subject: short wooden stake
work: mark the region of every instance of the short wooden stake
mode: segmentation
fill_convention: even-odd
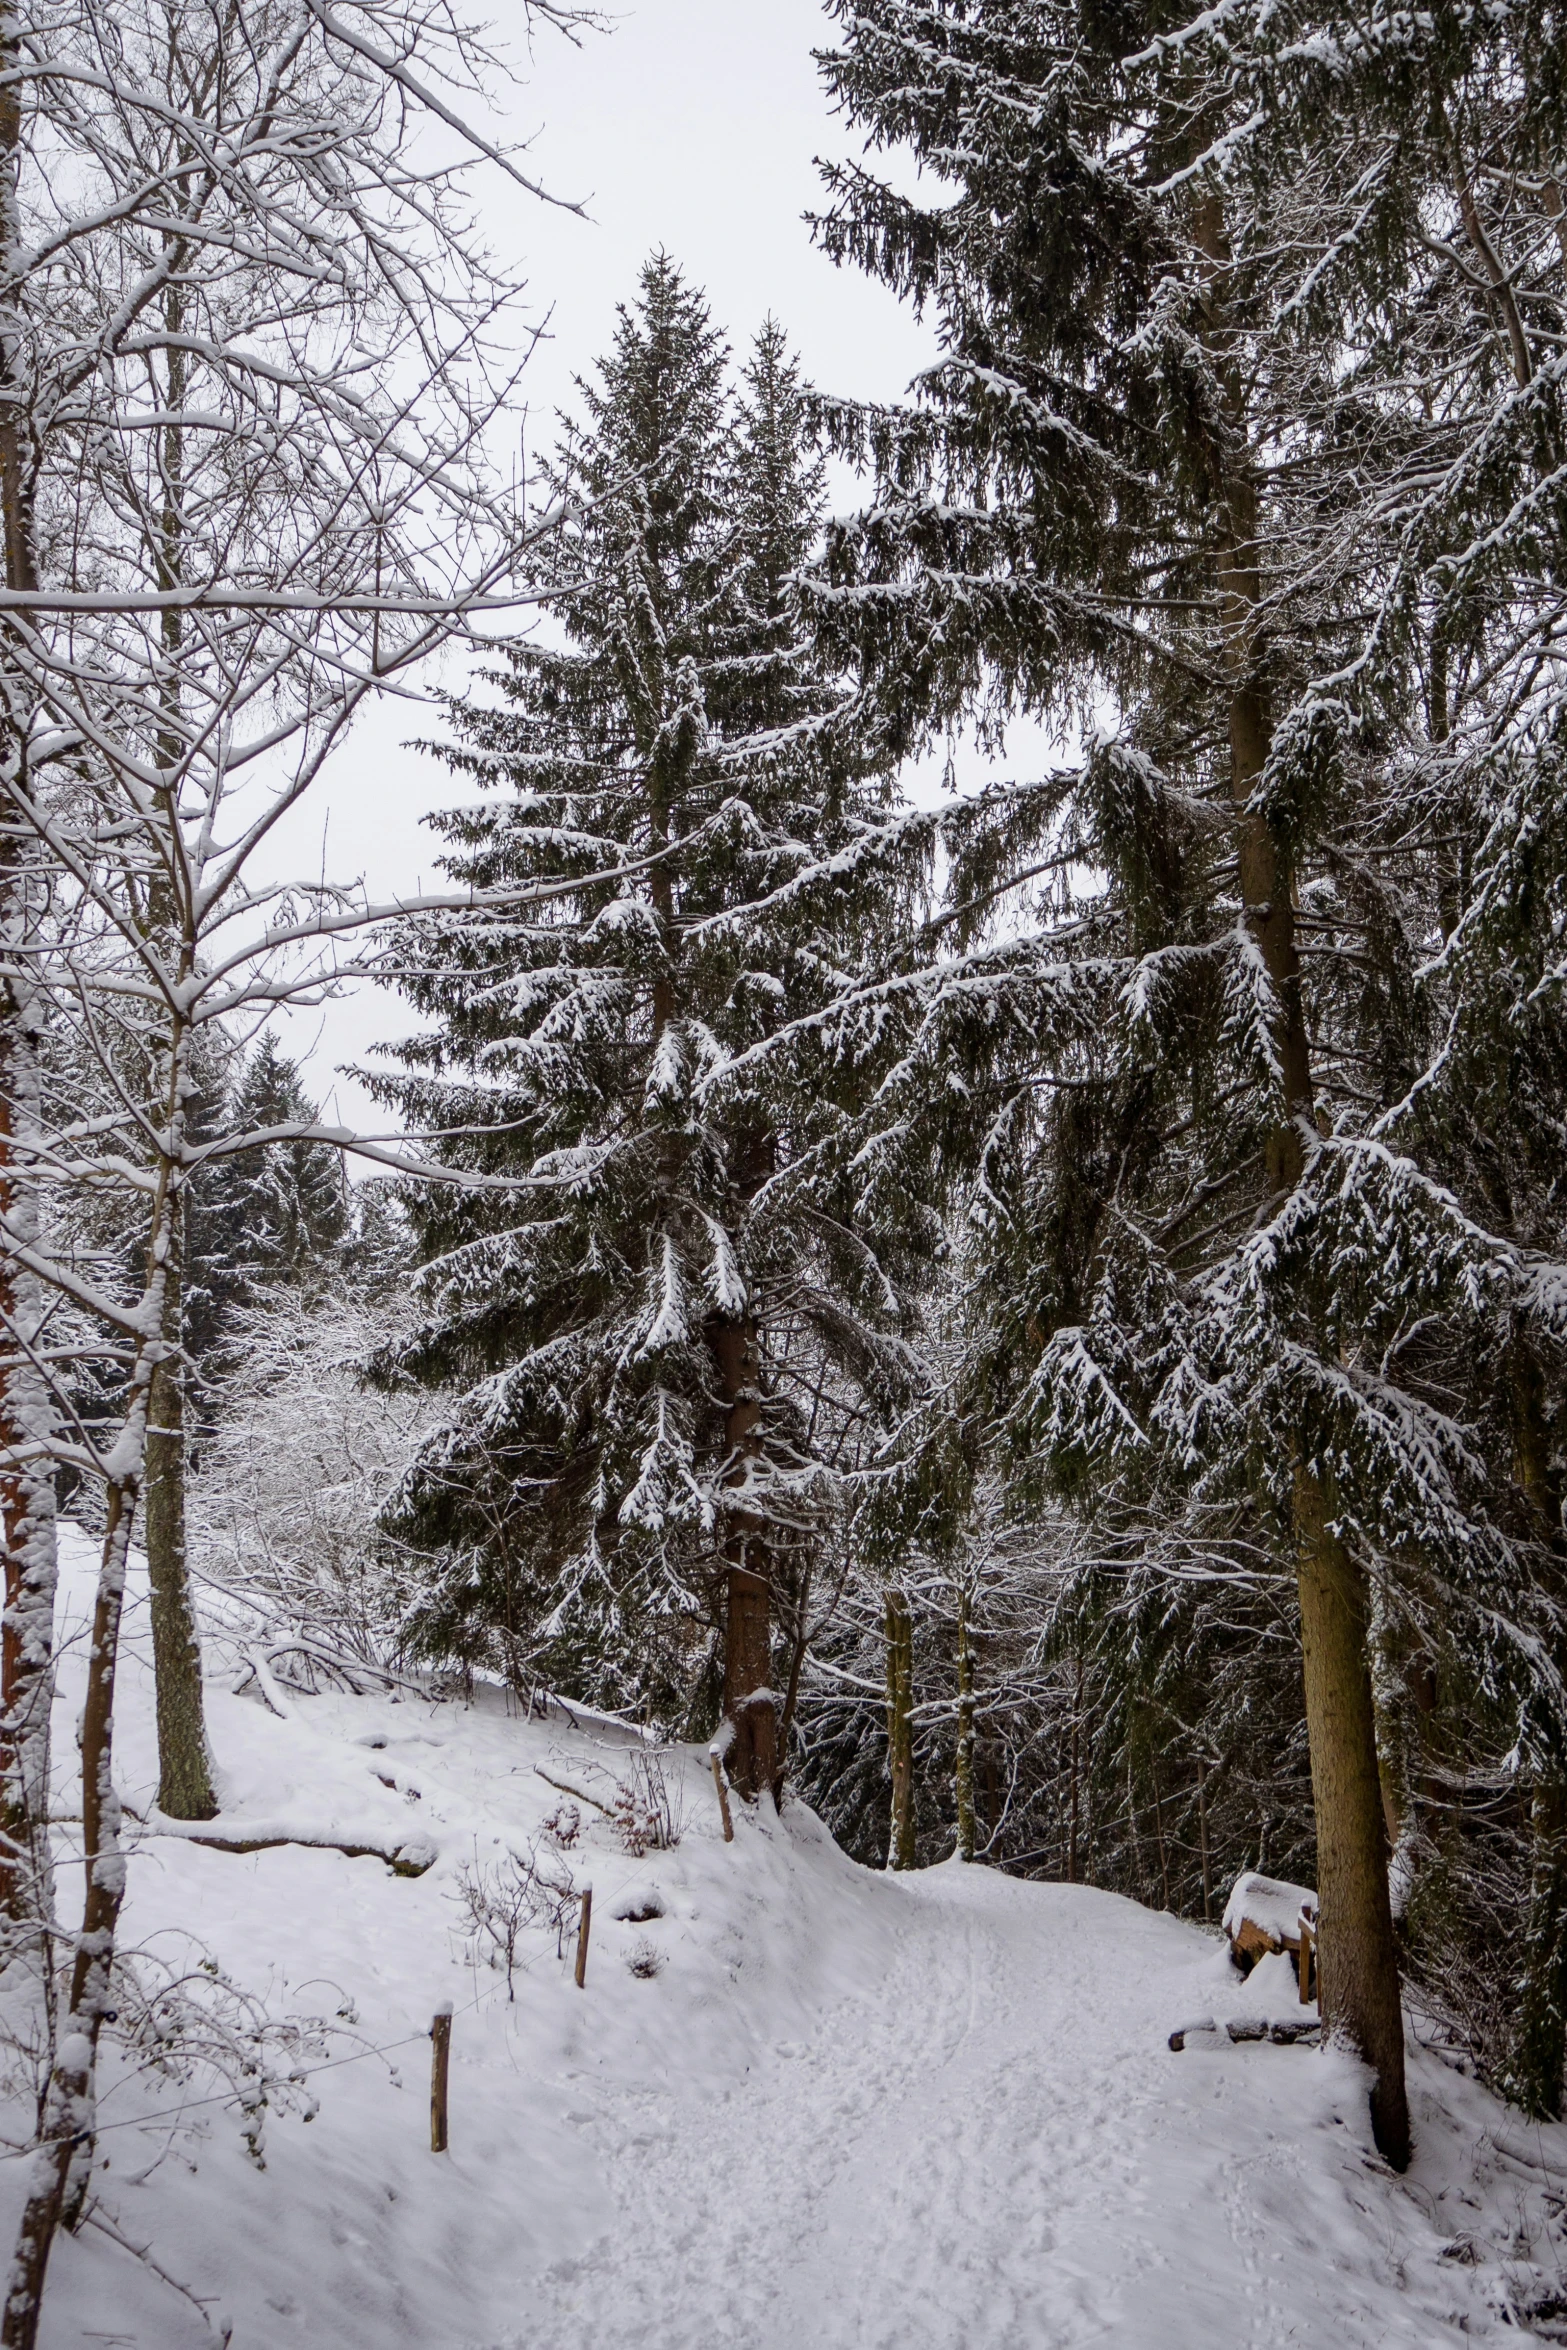
[[[449,2000],[437,2010],[432,2021],[431,2136],[432,2152],[448,2151],[448,2078],[453,2008]]]
[[[720,1808],[725,1843],[733,1841],[733,1827],[727,1789],[725,1784],[720,1757],[715,1752],[711,1757],[711,1768]]]
[[[580,1911],[575,1970],[575,1980],[577,1988],[584,1989],[591,1922],[592,1890],[589,1885],[583,1889],[580,1898]]]
[[[1301,2004],[1309,2004],[1312,1965],[1313,1935],[1309,1922],[1303,1917],[1301,1921],[1298,1961],[1299,1999]]]

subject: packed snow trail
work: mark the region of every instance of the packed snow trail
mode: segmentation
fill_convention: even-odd
[[[42,2350],[211,2350],[228,2324],[236,2350],[705,2350],[760,2338],[800,2350],[1263,2350],[1290,2343],[1362,2350],[1567,2336],[1562,2258],[1567,2129],[1534,2130],[1419,2045],[1411,2051],[1417,2162],[1397,2181],[1370,2151],[1364,2075],[1344,2054],[1253,2043],[1167,2046],[1170,2030],[1200,2017],[1289,2012],[1289,1967],[1275,1959],[1242,1984],[1216,1936],[1109,1895],[950,1864],[900,1877],[855,1867],[803,1804],[736,1810],[736,1841],[724,1844],[704,1754],[660,1750],[683,1824],[678,1845],[634,1858],[591,1803],[565,1852],[544,1834],[566,1783],[605,1799],[641,1748],[633,1734],[591,1719],[519,1720],[492,1690],[472,1704],[275,1695],[287,1717],[213,1679],[209,1702],[229,1833],[250,1824],[385,1848],[422,1837],[439,1856],[419,1879],[304,1843],[247,1855],[208,1851],[159,1830],[143,1612],[132,1611],[118,1775],[142,1822],[131,1860],[126,1945],[189,1969],[199,1991],[208,1954],[276,2015],[321,2018],[300,2063],[319,2116],[271,2114],[259,2169],[209,2072],[108,2061],[96,2222],[58,2247]],[[551,1931],[527,1929],[514,1987],[472,1958],[461,1880],[535,1844],[595,1892],[586,1990]],[[428,2023],[452,1999],[451,2154],[428,2151]],[[72,1545],[61,1630],[82,1623],[88,1556]],[[0,2158],[0,2227],[14,2223],[24,2165]],[[69,1812],[70,1686],[59,1721],[60,1812]],[[12,2145],[27,2134],[26,2066],[13,2067]]]
[[[739,2339],[756,2330],[819,2345],[1060,2344],[1096,2339],[1122,2311],[1130,2272],[1148,2263],[1130,2255],[1140,2194],[1133,2113],[1144,2099],[1114,2044],[1119,2002],[1103,1938],[1120,1954],[1127,1905],[1078,1892],[1052,1896],[952,1869],[878,1887],[878,1948],[865,1936],[865,1992],[833,2000],[804,2039],[764,2047],[745,2076],[711,2098],[603,2087],[590,2135],[618,2191],[613,2241],[635,2242],[646,2350],[673,2350],[692,2341],[690,2308],[725,2309]],[[591,2256],[543,2279],[550,2319],[531,2338],[563,2344],[610,2325],[618,2287],[610,2263]]]
[[[864,1990],[826,2003],[806,2037],[763,2048],[742,2079],[713,2090],[627,2088],[598,2075],[575,2116],[615,2194],[615,2220],[589,2252],[545,2271],[525,2340],[551,2350],[588,2339],[627,2341],[627,2284],[634,2281],[635,2340],[647,2350],[684,2350],[704,2339],[693,2312],[723,2312],[727,2340],[768,2337],[833,2350],[990,2350],[1113,2343],[1126,2350],[1206,2350],[1224,2344],[1425,2345],[1485,2329],[1484,2295],[1460,2289],[1422,2210],[1444,2155],[1463,2154],[1438,2100],[1420,2095],[1428,2176],[1396,2184],[1370,2153],[1359,2070],[1341,2057],[1259,2044],[1170,2053],[1167,2032],[1201,2008],[1243,2014],[1251,2003],[1207,1938],[1116,1897],[1073,1887],[1026,1885],[951,1864],[904,1879],[874,1879],[857,1941],[867,1963]]]

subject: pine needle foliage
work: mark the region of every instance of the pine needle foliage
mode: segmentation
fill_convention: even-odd
[[[547,469],[547,489],[572,519],[538,585],[553,595],[559,625],[515,649],[485,698],[454,703],[446,764],[483,796],[438,818],[446,870],[489,902],[404,927],[397,983],[430,1023],[376,1090],[494,1188],[411,1196],[424,1321],[380,1370],[450,1394],[449,1417],[393,1498],[386,1523],[428,1566],[407,1636],[414,1653],[541,1673],[580,1696],[706,1729],[718,1714],[727,1583],[738,1543],[786,1623],[864,1437],[910,1377],[910,1269],[938,1240],[930,1212],[855,1172],[849,1152],[864,1075],[817,1057],[808,1070],[757,1048],[836,999],[899,908],[883,883],[858,874],[855,844],[879,836],[888,804],[878,737],[800,628],[794,581],[821,529],[822,466],[805,444],[805,389],[778,327],[764,327],[737,380],[702,297],[663,254],[653,258]],[[541,880],[563,885],[545,911],[508,911],[504,891]]]
[[[248,1054],[240,1054],[217,1098],[192,1107],[191,1123],[198,1143],[210,1136],[285,1136],[207,1159],[190,1183],[186,1217],[185,1349],[197,1384],[198,1410],[205,1387],[236,1369],[235,1333],[240,1316],[278,1288],[292,1289],[303,1299],[326,1288],[352,1252],[354,1218],[340,1152],[327,1144],[290,1136],[316,1123],[319,1110],[306,1091],[298,1067],[265,1032]]]
[[[1429,1673],[1485,1741],[1509,1722],[1524,1789],[1560,1770],[1560,1227],[1548,1137],[1560,1115],[1556,685],[1561,468],[1560,22],[1550,8],[1376,12],[1350,29],[1307,8],[1086,8],[1071,0],[839,0],[828,88],[871,145],[913,151],[928,195],[858,163],[833,170],[821,242],[934,316],[942,353],[906,406],[826,405],[827,430],[876,480],[867,511],[833,531],[814,606],[826,639],[858,662],[899,742],[973,719],[994,739],[1018,710],[1048,717],[1083,749],[1054,776],[992,793],[947,819],[952,911],[942,957],[901,979],[907,1045],[876,1112],[966,1206],[970,1328],[960,1409],[982,1415],[1022,1508],[1064,1498],[1084,1515],[1119,1620],[1150,1557],[1171,1574],[1291,1577],[1303,1557],[1365,1594],[1359,1683],[1376,1670],[1384,1801],[1396,1820],[1395,1727]],[[1374,1871],[1357,1865],[1379,1981],[1392,1951]],[[1562,1917],[1539,1943],[1560,2014]],[[1396,2065],[1396,2002],[1380,1993],[1375,2033]],[[1360,1845],[1379,1834],[1360,1781]]]

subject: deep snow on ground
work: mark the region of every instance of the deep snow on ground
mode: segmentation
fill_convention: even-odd
[[[1210,2041],[1171,2053],[1168,2032],[1199,2017],[1290,2010],[1284,1961],[1241,1984],[1215,1936],[1103,1893],[949,1865],[897,1878],[855,1867],[802,1804],[738,1815],[727,1847],[702,1753],[661,1750],[685,1817],[679,1846],[634,1859],[595,1811],[569,1863],[595,1891],[587,1988],[579,1992],[552,1933],[528,1932],[515,1987],[467,1955],[458,1873],[527,1847],[562,1799],[542,1770],[609,1798],[639,1742],[607,1722],[519,1719],[493,1691],[467,1706],[402,1696],[289,1698],[288,1720],[215,1680],[208,1693],[229,1833],[252,1821],[369,1843],[428,1836],[440,1857],[414,1881],[371,1859],[295,1847],[238,1857],[135,1829],[124,1942],[172,1955],[188,1931],[274,2011],[325,2018],[314,2120],[269,2116],[261,2170],[210,2079],[122,2078],[105,2097],[96,2225],[56,2250],[43,2343],[193,2350],[232,2326],[235,2350],[581,2350],[696,2350],[764,2338],[810,2350],[1144,2350],[1329,2343],[1339,2350],[1520,2336],[1518,2313],[1567,2295],[1557,2181],[1567,2194],[1567,2129],[1531,2129],[1425,2049],[1411,2058],[1417,2161],[1398,2181],[1371,2154],[1360,2068],[1341,2052]],[[129,1617],[117,1778],[145,1816],[155,1783],[144,1605]],[[428,2150],[429,2019],[453,2002],[450,2154]],[[90,1554],[69,1539],[61,1630],[79,1635],[90,1593]],[[75,1809],[66,1763],[80,1684],[79,1637],[60,1714],[60,1810]],[[13,2226],[23,2164],[0,2159],[0,2226]]]

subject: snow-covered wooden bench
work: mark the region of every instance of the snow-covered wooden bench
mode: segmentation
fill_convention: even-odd
[[[1222,1922],[1234,1959],[1247,1972],[1264,1956],[1284,1952],[1299,1959],[1304,1938],[1308,1948],[1315,1939],[1317,1918],[1317,1897],[1314,1889],[1273,1879],[1256,1872],[1245,1872],[1237,1879],[1226,1905]]]
[[[1192,2039],[1239,2043],[1264,2040],[1283,2045],[1316,2045],[1320,2040],[1320,2025],[1314,2004],[1313,1965],[1318,1903],[1314,1890],[1247,1871],[1237,1879],[1226,1904],[1223,1923],[1235,1964],[1248,1975],[1265,1958],[1282,1956],[1295,1962],[1300,2013],[1282,2016],[1261,2013],[1238,2017],[1225,2024],[1209,2016],[1182,2025],[1168,2036],[1170,2050],[1181,2052]],[[1275,1978],[1268,1983],[1268,1996],[1277,1998],[1282,1987]]]

